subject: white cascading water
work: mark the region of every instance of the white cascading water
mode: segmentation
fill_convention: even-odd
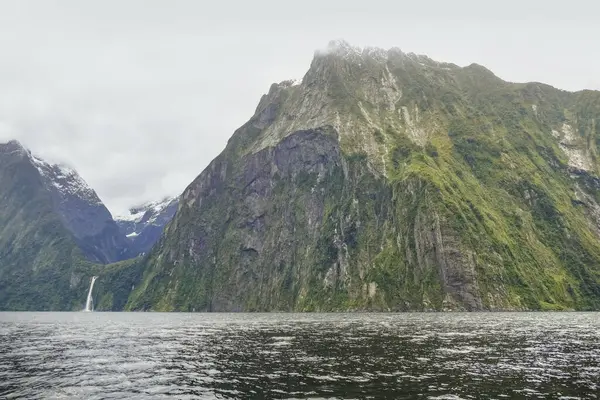
[[[95,280],[99,277],[96,276],[93,276],[91,280],[91,282],[87,298],[86,305],[84,311],[89,312],[93,311],[92,303],[93,301],[92,296],[92,292]]]

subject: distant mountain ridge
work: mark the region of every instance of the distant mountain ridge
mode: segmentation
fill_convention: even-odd
[[[114,269],[103,265],[134,258],[149,249],[159,237],[163,227],[170,219],[176,209],[176,204],[160,213],[158,201],[151,210],[146,210],[148,215],[135,223],[143,239],[137,248],[121,229],[95,192],[74,169],[64,165],[49,163],[34,155],[15,139],[0,145],[0,309],[27,310],[62,310],[80,307],[80,294],[89,281],[88,274],[100,274]]]
[[[131,256],[136,256],[148,252],[159,238],[166,224],[171,221],[177,210],[179,202],[179,196],[173,197],[166,197],[159,201],[149,202],[130,208],[130,215],[116,216],[115,220],[121,232],[127,239],[127,253]]]
[[[113,217],[96,193],[74,169],[64,164],[51,164],[34,155],[19,142],[13,139],[4,146],[22,154],[31,161],[39,173],[43,184],[52,197],[56,211],[59,213],[65,225],[74,235],[82,249],[91,261],[105,264],[135,257],[148,251],[160,236],[165,225],[171,220],[177,209],[178,196],[168,196],[158,201],[151,201],[131,208],[129,215]]]

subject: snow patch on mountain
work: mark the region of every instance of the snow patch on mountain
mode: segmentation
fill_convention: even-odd
[[[146,210],[141,210],[138,212],[130,212],[130,214],[124,215],[115,216],[114,219],[117,221],[130,222],[134,222],[136,223],[141,221],[145,214]]]
[[[29,151],[29,156],[33,164],[45,180],[46,186],[51,189],[52,187],[58,191],[62,196],[75,196],[85,200],[93,205],[101,205],[102,203],[96,193],[81,177],[75,170],[70,167],[63,164],[51,164],[33,155]]]
[[[157,201],[148,202],[138,206],[132,207],[128,215],[116,216],[115,220],[119,221],[149,224],[155,222],[162,212],[174,202],[178,200],[178,196],[173,197],[166,197],[161,200]]]
[[[60,219],[64,227],[72,234],[72,238],[89,261],[100,263],[110,263],[123,259],[126,239],[121,233],[119,227],[96,193],[74,169],[67,165],[50,163],[35,155],[16,140],[0,145],[0,152],[4,155],[9,155],[15,160],[19,160],[19,166],[28,170],[31,177],[35,178],[36,189],[46,191],[48,196],[44,196],[44,200],[51,200],[52,210]]]
[[[150,250],[154,243],[159,239],[166,224],[170,222],[178,208],[179,196],[174,197],[166,197],[158,201],[148,202],[138,206],[131,208],[129,214],[115,217],[115,220],[122,234],[128,242],[128,254],[133,257],[144,253]]]

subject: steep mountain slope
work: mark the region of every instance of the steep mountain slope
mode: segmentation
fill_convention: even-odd
[[[97,195],[78,174],[75,170],[63,165],[56,165],[50,164],[30,154],[29,158],[40,174],[43,185],[51,195],[55,210],[59,213],[66,228],[73,234],[84,253],[90,261],[102,263],[114,262],[124,258],[126,243],[117,225],[109,212]]]
[[[276,83],[261,100],[252,119],[236,131],[224,150],[182,194],[177,214],[143,264],[143,279],[130,294],[127,309],[178,310],[327,310],[366,309],[396,310],[449,309],[599,309],[600,303],[600,187],[598,153],[600,134],[600,93],[589,91],[570,93],[537,83],[517,84],[502,81],[485,68],[474,64],[463,68],[395,50],[358,49],[343,43],[332,43],[326,52],[317,53],[301,83]]]
[[[19,143],[13,141],[6,144],[0,144],[0,224],[0,309],[19,310],[61,310],[70,309],[77,304],[79,295],[77,286],[81,283],[81,276],[78,271],[84,271],[90,267],[83,252],[78,246],[75,238],[64,224],[60,214],[55,211],[53,193],[47,190],[45,183],[30,155]]]
[[[178,204],[178,197],[167,197],[159,201],[144,204],[131,208],[129,215],[115,217],[115,221],[119,227],[121,234],[127,238],[127,258],[135,257],[148,252],[160,237],[165,225],[170,222],[177,210]]]

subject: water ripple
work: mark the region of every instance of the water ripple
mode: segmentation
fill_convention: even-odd
[[[392,314],[185,314],[121,313],[0,313],[0,398],[162,399],[171,397],[179,399],[248,398],[351,398],[494,399],[515,398],[596,399],[600,391],[600,313]]]

